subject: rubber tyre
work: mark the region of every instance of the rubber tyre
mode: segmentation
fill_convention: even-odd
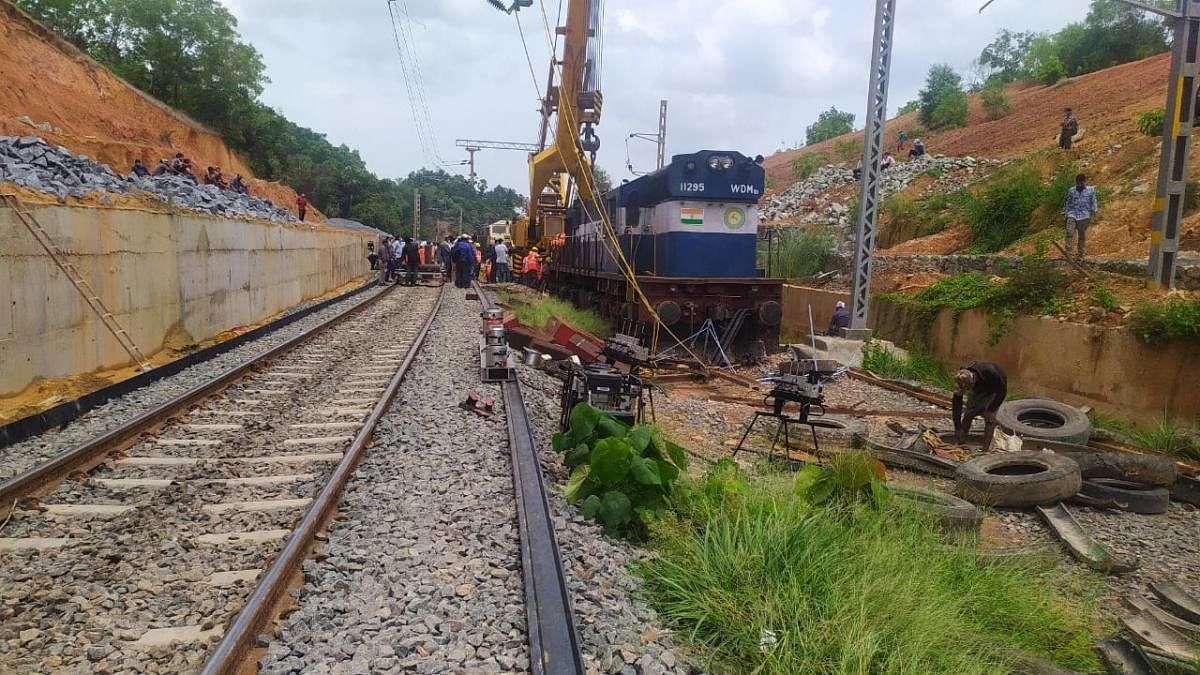
[[[1087,498],[1086,503],[1091,506],[1142,514],[1160,514],[1168,511],[1170,499],[1169,491],[1162,487],[1154,487],[1126,481],[1107,479],[1100,479],[1093,481],[1085,479],[1078,495]]]
[[[1171,486],[1178,478],[1178,470],[1174,460],[1164,456],[1121,452],[1107,452],[1084,449],[1076,450],[1055,449],[1055,453],[1069,458],[1078,463],[1083,480],[1104,479],[1111,479],[1157,487]]]
[[[1023,399],[1003,403],[996,414],[998,425],[1008,433],[1015,434],[1024,438],[1036,438],[1085,445],[1090,439],[1092,427],[1089,417],[1076,408],[1049,399]]]
[[[983,520],[983,513],[978,507],[967,501],[946,493],[910,486],[905,486],[889,483],[888,486],[890,493],[894,498],[919,510],[930,514],[936,518],[943,531],[950,533],[978,532]]]
[[[956,471],[956,494],[976,504],[1007,507],[1025,507],[1057,503],[1078,493],[1082,483],[1078,464],[1066,457],[1050,453],[1021,452],[980,456],[962,463]]]

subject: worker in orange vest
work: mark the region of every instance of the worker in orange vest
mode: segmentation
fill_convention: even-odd
[[[540,275],[540,266],[538,260],[538,250],[535,245],[530,251],[524,260],[522,268],[524,278],[524,282],[527,286],[536,287],[538,279]]]

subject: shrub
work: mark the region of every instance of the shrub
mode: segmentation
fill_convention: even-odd
[[[771,272],[774,276],[792,279],[810,277],[822,272],[835,244],[834,234],[829,231],[812,231],[799,228],[783,228],[776,231],[774,258],[771,262]]]
[[[644,534],[646,526],[662,515],[674,484],[687,465],[686,454],[682,448],[666,440],[656,427],[643,425],[628,426],[586,403],[579,403],[569,412],[569,430],[554,434],[553,447],[556,452],[565,453],[564,462],[572,471],[564,493],[569,502],[580,503],[583,515],[601,522],[610,532],[638,536]]]
[[[1023,256],[1020,262],[1010,266],[1006,271],[1007,281],[993,300],[993,306],[1030,310],[1041,310],[1066,286],[1066,279],[1063,273],[1046,258],[1034,256]]]
[[[792,163],[792,170],[795,177],[801,180],[806,179],[819,168],[830,163],[828,155],[824,153],[807,153],[795,159]]]
[[[1011,105],[1005,92],[1003,82],[996,79],[991,79],[982,91],[981,98],[984,111],[989,120],[998,120],[1011,112]]]
[[[1173,340],[1195,340],[1200,338],[1200,301],[1177,298],[1172,298],[1162,301],[1149,301],[1138,304],[1131,313],[1127,322],[1128,328],[1138,337],[1149,344],[1161,344]]]
[[[884,483],[886,476],[883,464],[866,452],[854,451],[837,454],[828,465],[807,464],[797,475],[793,485],[795,492],[809,503],[815,505],[834,503],[844,504],[867,503],[879,509],[887,503],[888,493]]]
[[[1141,112],[1137,116],[1135,122],[1137,130],[1141,133],[1148,136],[1157,137],[1162,136],[1165,124],[1165,114],[1164,109],[1159,108]]]
[[[1108,287],[1101,285],[1097,285],[1092,291],[1091,297],[1096,306],[1103,308],[1107,311],[1111,311],[1117,308],[1118,302],[1114,293]]]
[[[989,253],[998,251],[1018,240],[1026,232],[1030,215],[1043,200],[1045,192],[1040,176],[1032,167],[1024,167],[1003,177],[984,190],[980,195],[970,197],[965,205],[966,221],[974,233],[975,241],[972,252]]]
[[[929,122],[930,126],[935,129],[941,129],[962,127],[966,125],[968,116],[968,98],[965,90],[956,92],[947,92],[940,100],[932,112]]]
[[[1061,59],[1057,56],[1051,56],[1039,64],[1036,74],[1036,79],[1041,83],[1048,86],[1056,84],[1066,76],[1066,69]]]

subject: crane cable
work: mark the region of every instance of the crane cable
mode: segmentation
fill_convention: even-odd
[[[599,200],[590,162],[585,163],[576,143],[575,162],[579,170],[578,174],[588,189],[589,198],[603,226],[606,237],[603,241],[611,256],[617,263],[618,268],[644,308],[654,321],[650,348],[652,353],[656,352],[661,330],[665,331],[671,338],[699,363],[704,364],[704,360],[678,337],[664,322],[637,281],[636,273],[621,249],[620,243],[606,209],[602,205]],[[578,121],[572,118],[570,106],[559,103],[559,115],[566,118],[567,129],[573,133],[578,127]],[[567,160],[557,142],[554,146],[564,167],[569,165]],[[559,77],[561,82],[564,77],[560,70]],[[531,185],[531,191],[538,188]]]
[[[541,100],[541,91],[539,86],[537,80],[531,57],[526,39],[524,35],[519,12],[513,12],[519,35],[525,55],[536,97]],[[550,58],[554,57],[553,51]]]

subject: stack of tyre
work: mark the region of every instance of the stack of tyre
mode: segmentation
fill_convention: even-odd
[[[1005,403],[996,414],[1001,429],[1024,438],[1025,452],[982,455],[961,464],[957,471],[957,494],[973,503],[1002,507],[1030,507],[1070,501],[1093,507],[1147,514],[1164,513],[1169,505],[1169,487],[1176,479],[1176,465],[1170,458],[1153,455],[1098,451],[1085,446],[1091,437],[1091,423],[1086,415],[1073,407],[1046,399],[1025,399]]]

